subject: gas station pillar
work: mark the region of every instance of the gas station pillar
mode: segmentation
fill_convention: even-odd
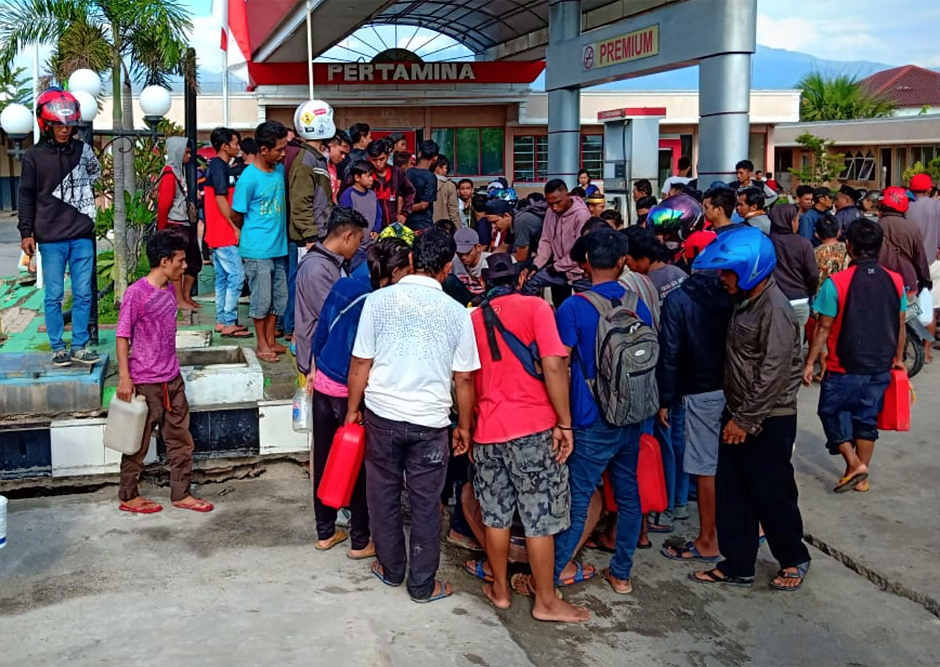
[[[560,178],[566,182],[570,188],[577,184],[577,173],[580,167],[580,87],[573,87],[548,91],[548,170],[550,179]],[[550,4],[549,17],[549,43],[577,39],[581,32],[581,0],[552,0]],[[555,66],[553,57],[549,55],[546,65],[548,70]]]
[[[705,190],[711,182],[718,180],[726,182],[733,181],[735,174],[735,163],[749,156],[749,112],[751,69],[751,53],[725,53],[719,55],[702,58],[699,64],[699,140],[697,173],[701,190]]]

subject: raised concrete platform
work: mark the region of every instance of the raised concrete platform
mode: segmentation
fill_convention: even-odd
[[[0,416],[4,419],[47,417],[51,418],[60,415],[82,413],[93,415],[100,413],[102,392],[109,358],[108,354],[102,354],[100,361],[93,366],[74,365],[68,368],[57,368],[52,365],[51,354],[38,352],[0,354]]]

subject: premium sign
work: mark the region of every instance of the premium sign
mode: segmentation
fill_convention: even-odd
[[[586,45],[583,50],[582,57],[582,65],[584,70],[593,70],[653,56],[659,55],[659,23],[654,25],[623,35]]]

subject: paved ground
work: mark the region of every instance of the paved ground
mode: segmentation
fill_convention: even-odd
[[[796,594],[773,593],[765,587],[775,568],[764,546],[756,586],[750,591],[718,590],[686,581],[691,566],[668,562],[655,551],[638,553],[635,595],[620,599],[600,580],[566,591],[570,600],[590,606],[594,619],[581,627],[555,627],[532,621],[526,599],[517,597],[510,612],[498,612],[488,605],[476,582],[458,570],[465,553],[445,546],[442,573],[457,585],[457,596],[425,607],[411,603],[403,589],[386,589],[368,573],[366,564],[348,561],[340,549],[326,554],[315,552],[307,482],[295,465],[272,466],[262,479],[206,485],[199,492],[219,504],[217,512],[203,517],[171,509],[147,518],[118,514],[110,488],[91,494],[10,501],[10,545],[0,552],[0,636],[3,640],[1,664],[276,665],[308,664],[389,666],[458,665],[934,665],[940,663],[940,622],[935,605],[940,596],[934,573],[938,548],[935,434],[940,395],[936,390],[940,374],[930,367],[916,380],[919,396],[913,434],[887,436],[877,450],[871,494],[835,496],[828,490],[839,471],[837,461],[825,455],[814,415],[815,390],[804,392],[797,464],[806,528],[813,541],[848,563],[811,548],[814,561],[806,589]],[[592,563],[605,564],[598,552],[587,552]],[[166,498],[167,489],[149,489],[157,498]]]
[[[16,219],[8,212],[0,212],[0,276],[6,277],[17,275],[17,267],[20,256],[20,235],[16,227]]]

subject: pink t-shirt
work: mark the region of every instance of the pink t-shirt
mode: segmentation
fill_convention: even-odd
[[[496,337],[502,361],[492,361],[482,310],[477,308],[472,314],[472,322],[479,352],[481,367],[475,374],[477,401],[477,422],[473,441],[480,444],[503,443],[552,428],[557,424],[557,417],[543,382],[529,376],[497,331]],[[527,345],[535,340],[541,358],[552,356],[567,358],[567,351],[560,338],[551,306],[540,298],[512,294],[495,299],[491,304],[496,314],[505,327]]]
[[[317,370],[315,375],[314,390],[324,395],[332,397],[343,398],[348,397],[348,389],[347,385],[335,381],[331,379],[319,370]]]
[[[180,365],[175,351],[177,304],[171,285],[161,289],[154,287],[146,278],[142,278],[128,288],[123,298],[116,333],[117,337],[130,339],[131,355],[129,361],[131,378],[135,384],[152,384],[168,382],[180,374]]]

